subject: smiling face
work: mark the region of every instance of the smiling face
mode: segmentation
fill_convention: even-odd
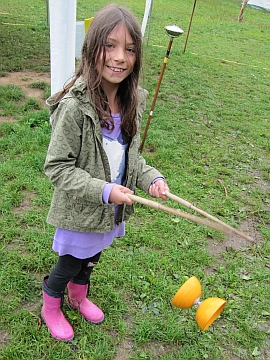
[[[127,28],[124,24],[118,24],[109,34],[106,43],[104,51],[105,51],[105,61],[104,66],[102,66],[103,60],[103,53],[99,58],[97,64],[97,68],[98,72],[102,74],[102,84],[105,91],[106,91],[106,88],[111,89],[118,89],[119,84],[126,78],[130,75],[133,70],[136,60],[135,45],[133,40]]]

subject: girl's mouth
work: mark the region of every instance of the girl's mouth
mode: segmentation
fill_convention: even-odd
[[[112,67],[108,66],[108,68],[112,71],[117,73],[121,73],[124,72],[125,69]]]

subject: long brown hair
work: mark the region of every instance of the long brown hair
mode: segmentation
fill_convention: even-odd
[[[142,61],[142,38],[140,26],[135,16],[126,8],[114,5],[108,5],[100,10],[95,16],[86,34],[82,48],[80,65],[74,78],[64,89],[59,98],[61,99],[69,90],[76,80],[81,76],[85,79],[89,93],[91,99],[101,120],[101,126],[109,129],[113,128],[113,120],[110,114],[107,98],[101,86],[102,74],[106,56],[105,47],[108,36],[115,27],[120,24],[124,24],[127,28],[132,38],[134,44],[136,59],[133,70],[129,76],[119,84],[117,95],[119,103],[119,109],[121,117],[121,130],[128,136],[134,136],[137,130],[136,119],[138,100],[138,95],[137,91]],[[102,57],[101,74],[97,70],[97,61]]]

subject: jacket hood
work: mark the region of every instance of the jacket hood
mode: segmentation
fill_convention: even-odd
[[[86,91],[86,84],[84,80],[80,77],[81,78],[77,79],[73,86],[72,86],[70,90],[64,97],[59,100],[57,100],[62,91],[62,90],[56,93],[49,97],[46,101],[46,105],[49,110],[50,115],[54,114],[53,113],[57,108],[61,100],[64,99],[75,96],[76,97],[81,101],[84,102],[89,102],[89,98]]]

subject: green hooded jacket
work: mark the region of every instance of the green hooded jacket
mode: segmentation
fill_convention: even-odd
[[[72,88],[59,102],[55,101],[57,94],[50,97],[47,101],[51,115],[52,133],[44,168],[46,174],[54,186],[54,191],[50,208],[47,219],[48,223],[56,227],[83,232],[96,232],[103,233],[111,231],[116,223],[127,220],[134,211],[133,205],[129,206],[125,204],[120,207],[115,221],[114,204],[104,204],[102,194],[104,185],[111,182],[110,168],[107,156],[103,148],[102,132],[98,116],[89,98],[85,83],[82,79],[78,79]],[[139,156],[138,151],[140,144],[140,136],[139,132],[142,116],[146,103],[147,91],[139,87],[139,103],[137,119],[138,132],[131,140],[127,155],[126,181],[125,186],[134,191],[136,187],[146,192],[154,179],[163,176],[154,168],[147,165],[143,157]]]

